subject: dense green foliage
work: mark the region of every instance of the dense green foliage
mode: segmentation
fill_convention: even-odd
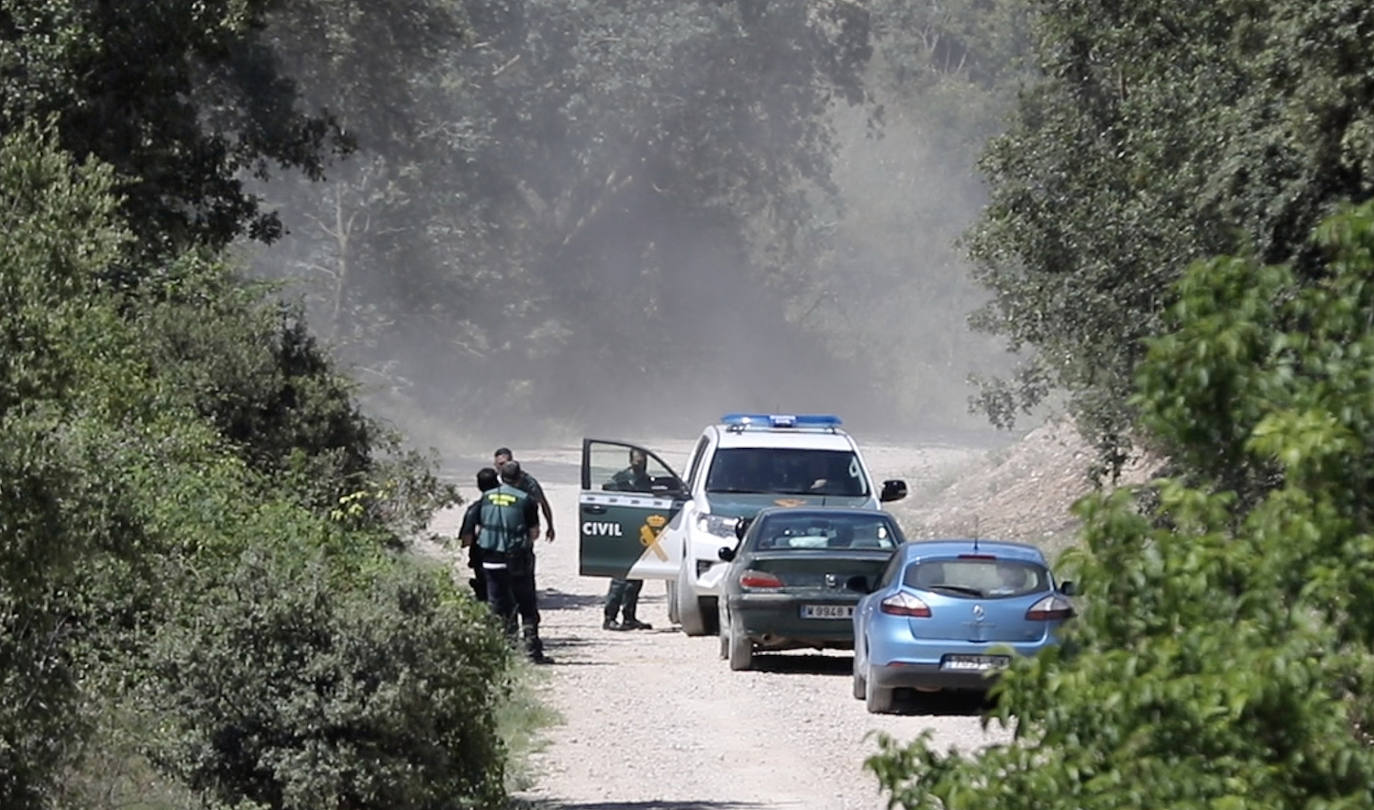
[[[1160,333],[1163,313],[1176,298],[1172,284],[1192,260],[1211,255],[1253,253],[1268,262],[1292,261],[1298,274],[1312,273],[1317,255],[1306,246],[1307,233],[1342,200],[1362,201],[1374,193],[1374,76],[1374,10],[1366,3],[1339,0],[1224,3],[1152,0],[1127,5],[1088,0],[1066,3],[1035,3],[1035,59],[1042,75],[1022,93],[1006,133],[993,141],[981,164],[989,179],[992,203],[969,239],[981,279],[996,295],[979,316],[981,325],[1035,354],[1012,379],[985,392],[985,406],[999,422],[1058,388],[1070,391],[1083,427],[1110,448],[1126,443],[1131,426],[1130,394],[1135,366],[1143,355],[1143,338]]]
[[[149,664],[156,676],[145,685],[145,698],[177,726],[153,754],[188,785],[234,807],[247,800],[264,807],[483,808],[499,806],[504,796],[502,756],[493,723],[501,692],[494,688],[494,667],[506,654],[504,639],[485,628],[484,607],[454,592],[446,579],[407,571],[377,572],[361,598],[331,582],[330,566],[283,543],[279,548],[250,548],[223,580],[193,597],[205,607],[159,632]]]
[[[97,157],[117,170],[117,192],[140,254],[164,257],[197,242],[221,247],[246,230],[265,240],[280,235],[280,225],[243,187],[242,170],[265,177],[271,166],[298,167],[317,177],[328,145],[343,143],[332,136],[328,116],[301,113],[292,83],[277,72],[274,56],[257,38],[276,0],[210,0],[194,3],[166,0],[131,3],[98,3],[87,0],[5,0],[0,8],[0,132],[10,132],[29,122],[55,120],[60,144],[70,155]]]
[[[260,289],[242,286],[216,257],[195,251],[139,272],[143,282],[131,290],[115,280],[112,267],[144,267],[113,168],[94,160],[80,166],[63,151],[56,126],[13,133],[0,146],[0,283],[8,306],[0,314],[0,757],[0,807],[119,806],[158,799],[166,806],[318,807],[322,802],[362,807],[490,807],[504,794],[504,749],[491,716],[508,689],[509,651],[484,614],[448,582],[392,553],[450,493],[424,464],[356,409],[350,388],[295,320]]]
[[[1154,484],[1156,507],[1142,510],[1128,491],[1085,499],[1077,509],[1085,521],[1084,547],[1066,560],[1082,578],[1086,607],[1063,650],[1018,662],[1000,688],[999,719],[1016,725],[1017,740],[972,756],[934,752],[923,742],[883,741],[884,752],[870,761],[898,806],[927,808],[1368,807],[1374,776],[1374,748],[1367,732],[1374,720],[1374,622],[1369,611],[1374,554],[1371,501],[1374,352],[1374,205],[1366,205],[1324,223],[1304,271],[1232,257],[1198,262],[1184,275],[1166,319],[1166,335],[1151,341],[1138,376],[1135,400],[1145,422],[1195,473],[1195,485],[1170,479]],[[1267,488],[1229,486],[1246,474],[1272,476]]]

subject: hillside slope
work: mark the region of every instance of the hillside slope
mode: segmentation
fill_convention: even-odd
[[[1087,473],[1095,452],[1068,422],[1055,422],[1031,430],[1022,439],[998,450],[989,450],[945,472],[938,480],[914,490],[911,497],[890,507],[912,538],[977,536],[1034,543],[1053,555],[1071,542],[1078,523],[1069,510],[1075,501],[1095,488]],[[1147,457],[1135,460],[1124,469],[1118,486],[1145,482],[1159,469],[1160,460]]]

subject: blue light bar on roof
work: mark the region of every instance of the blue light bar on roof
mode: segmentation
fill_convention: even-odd
[[[834,428],[843,424],[838,416],[823,414],[769,414],[747,413],[728,413],[722,417],[721,422],[727,426],[788,428],[793,427]]]

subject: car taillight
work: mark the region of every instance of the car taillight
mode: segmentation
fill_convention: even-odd
[[[782,581],[776,576],[771,573],[750,569],[745,571],[740,575],[739,582],[742,587],[753,588],[779,588],[783,586]]]
[[[1026,620],[1058,620],[1070,618],[1074,615],[1073,604],[1063,597],[1058,595],[1050,595],[1038,601],[1026,611]]]
[[[880,604],[881,612],[893,615],[927,618],[931,616],[931,610],[924,602],[915,596],[903,592],[882,600]]]

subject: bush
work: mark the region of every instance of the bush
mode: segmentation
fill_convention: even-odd
[[[164,629],[151,654],[151,673],[142,693],[171,727],[159,742],[154,758],[190,786],[231,807],[311,808],[328,807],[419,809],[496,807],[504,798],[504,757],[492,713],[505,694],[509,649],[480,606],[455,592],[442,575],[396,563],[373,570],[371,588],[342,589],[332,579],[330,567],[318,554],[302,554],[278,537],[245,550],[235,570],[195,600],[198,606]]]
[[[1018,663],[1001,682],[998,718],[1018,730],[1014,742],[971,756],[933,752],[923,740],[904,746],[887,737],[870,764],[898,807],[1107,810],[1111,808],[1368,808],[1374,777],[1374,705],[1368,696],[1374,685],[1374,548],[1374,430],[1374,321],[1374,203],[1335,218],[1319,229],[1317,245],[1327,259],[1322,278],[1303,282],[1287,267],[1260,267],[1247,260],[1221,259],[1195,264],[1180,283],[1169,334],[1152,342],[1136,383],[1144,423],[1189,466],[1189,481],[1157,481],[1149,507],[1123,493],[1086,499],[1077,508],[1085,523],[1083,551],[1064,557],[1082,576],[1086,609],[1068,635],[1078,654],[1060,650]]]
[[[382,550],[420,525],[429,508],[451,497],[422,457],[407,453],[359,412],[347,381],[334,372],[301,324],[262,303],[261,290],[242,290],[215,256],[188,255],[150,275],[135,291],[110,287],[105,272],[127,257],[108,168],[76,165],[42,132],[24,130],[0,141],[0,459],[0,807],[189,806],[203,801],[242,807],[490,807],[502,800],[505,754],[492,715],[510,683],[509,652],[482,609],[436,574],[418,572]]]

